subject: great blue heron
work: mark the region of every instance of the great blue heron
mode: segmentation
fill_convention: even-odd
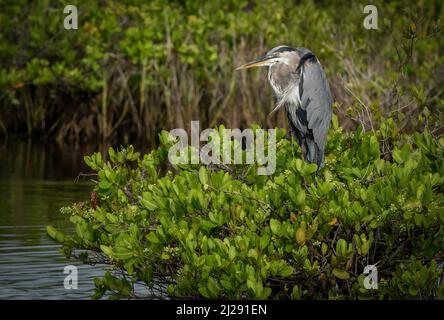
[[[268,66],[268,78],[277,98],[277,105],[273,112],[284,106],[289,120],[292,132],[301,146],[302,154],[306,162],[317,164],[318,170],[324,166],[324,149],[332,115],[332,97],[326,77],[322,67],[315,55],[309,50],[305,48],[291,48],[287,46],[278,46],[262,56],[237,68],[239,70],[262,66]]]

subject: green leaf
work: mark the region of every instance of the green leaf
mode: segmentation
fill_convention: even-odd
[[[145,199],[142,199],[141,202],[142,205],[147,209],[151,211],[153,211],[157,209],[159,207],[154,203]]]
[[[343,239],[339,239],[336,245],[336,252],[338,256],[345,256],[347,252],[347,242]]]
[[[257,259],[258,257],[258,253],[256,249],[250,249],[248,252],[247,256],[252,258]]]
[[[275,219],[271,219],[270,222],[270,227],[273,234],[278,234],[279,230],[281,225],[279,221]]]
[[[160,241],[156,235],[155,232],[151,232],[146,236],[147,240],[153,243],[156,243],[154,244],[160,243]]]
[[[367,255],[368,252],[371,246],[371,242],[369,241],[367,241],[362,244],[361,251],[363,256]]]
[[[202,285],[201,284],[198,288],[199,293],[205,298],[210,298],[210,294],[208,292],[206,287]]]
[[[392,153],[393,159],[399,164],[401,164],[403,161],[400,150],[395,148]]]
[[[316,164],[312,163],[311,163],[307,165],[305,169],[305,173],[307,174],[311,174],[317,171],[318,168]]]
[[[300,299],[301,297],[301,293],[299,287],[295,285],[293,288],[292,293],[292,298],[296,300],[296,299]]]
[[[300,159],[298,157],[295,161],[295,165],[296,169],[299,173],[302,173],[303,163],[304,162]]]
[[[270,242],[270,237],[269,235],[265,233],[265,234],[261,236],[260,241],[261,248],[262,250],[266,248]]]
[[[134,252],[131,250],[124,247],[116,247],[114,250],[114,256],[118,259],[122,260],[126,260],[130,258],[134,257]]]
[[[47,225],[46,230],[51,237],[52,238],[56,240],[61,243],[63,243],[65,240],[65,236],[63,233],[63,232],[56,230],[54,227],[48,226]]]
[[[254,293],[256,289],[255,281],[254,278],[248,278],[247,281],[247,287],[253,291]]]
[[[333,272],[334,275],[338,278],[342,280],[346,280],[350,278],[350,276],[348,272],[344,270],[336,269],[334,269]]]
[[[339,128],[338,118],[334,113],[332,116],[332,127],[335,131],[336,130]]]
[[[236,248],[234,246],[230,246],[228,254],[229,256],[229,260],[232,261],[235,259],[236,255]]]
[[[46,227],[47,231],[48,234],[51,238],[56,239],[57,231],[53,226],[48,226]]]
[[[324,242],[323,241],[321,248],[322,255],[325,256],[327,254],[328,248],[327,244]]]
[[[112,258],[113,254],[113,251],[111,247],[103,245],[100,245],[100,249],[109,257]]]
[[[296,197],[296,203],[299,207],[300,206],[304,205],[306,196],[305,190],[303,190],[301,189],[298,193]]]
[[[297,191],[293,188],[289,186],[288,189],[289,198],[290,198],[293,203],[297,204]]]
[[[263,293],[262,294],[259,298],[259,299],[263,299],[263,300],[268,298],[272,292],[271,288],[267,287],[263,289]]]
[[[111,147],[109,147],[108,154],[109,152],[110,160],[112,161],[116,160],[115,159],[116,154],[114,149]]]
[[[106,180],[103,180],[99,182],[99,188],[104,190],[108,190],[112,185],[111,183]]]
[[[217,280],[216,281],[213,277],[209,277],[207,283],[207,288],[209,292],[210,292],[212,297],[217,297],[219,293],[220,289]]]
[[[55,240],[60,243],[63,243],[65,239],[65,237],[63,233],[57,230],[53,227],[51,226],[47,226],[47,232],[49,236]]]
[[[290,266],[285,266],[281,272],[280,273],[281,276],[283,277],[287,277],[291,276],[294,272],[294,268]]]
[[[201,166],[199,170],[199,179],[202,185],[207,185],[208,183],[208,174],[206,168],[203,166]]]
[[[119,219],[118,218],[116,215],[109,212],[106,213],[106,218],[112,223],[117,223]]]

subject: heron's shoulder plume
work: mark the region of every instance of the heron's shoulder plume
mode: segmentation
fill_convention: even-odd
[[[277,103],[275,108],[267,115],[270,116],[281,108],[285,103],[285,99],[282,99],[281,97]]]
[[[314,54],[311,50],[304,47],[299,47],[295,49],[294,50],[298,52],[301,57],[305,55],[314,55]]]

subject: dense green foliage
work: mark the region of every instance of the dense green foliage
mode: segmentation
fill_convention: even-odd
[[[378,30],[366,30],[363,26],[364,15],[362,3],[353,1],[323,1],[307,0],[298,2],[282,0],[241,1],[237,0],[223,1],[166,0],[84,1],[19,0],[1,2],[0,18],[0,134],[21,132],[34,133],[62,141],[81,142],[98,140],[128,142],[135,138],[152,142],[160,130],[186,126],[190,120],[199,120],[208,128],[222,123],[229,127],[247,127],[252,123],[258,123],[263,127],[285,126],[285,114],[280,114],[278,119],[267,117],[275,102],[263,71],[244,73],[234,72],[234,68],[280,44],[309,47],[316,54],[325,68],[335,99],[340,122],[347,130],[361,124],[367,129],[378,129],[382,118],[393,117],[400,129],[414,131],[427,127],[435,136],[442,133],[444,101],[443,93],[444,39],[441,30],[444,12],[443,2],[439,0],[411,1],[372,1],[378,8]],[[79,7],[79,30],[65,30],[63,7],[69,3]]]
[[[95,258],[112,264],[126,275],[118,277],[109,273],[102,279],[96,279],[96,299],[109,290],[115,298],[133,296],[132,286],[135,281],[153,289],[154,296],[224,298],[395,299],[444,299],[444,286],[436,284],[443,272],[444,224],[444,137],[437,141],[427,131],[409,136],[399,134],[392,120],[385,121],[377,132],[364,132],[361,127],[353,134],[344,134],[334,117],[326,152],[326,167],[322,169],[315,188],[312,174],[316,169],[316,165],[306,163],[299,158],[298,146],[285,138],[282,128],[278,132],[276,173],[269,176],[256,176],[255,165],[230,165],[224,168],[212,166],[188,165],[171,166],[166,155],[173,141],[166,131],[160,135],[161,147],[141,157],[131,146],[116,151],[110,147],[107,161],[99,152],[85,158],[85,162],[98,174],[92,203],[81,203],[62,210],[76,226],[76,235],[68,236],[48,226],[48,233],[64,245],[64,251],[69,257],[74,248],[91,249],[89,255],[81,254],[85,262],[91,261],[91,252]],[[363,288],[364,266],[377,264],[380,285],[376,291]],[[303,177],[308,187],[301,184]]]

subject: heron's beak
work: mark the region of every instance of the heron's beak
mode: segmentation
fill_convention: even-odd
[[[273,62],[275,62],[275,59],[276,57],[272,55],[267,55],[258,58],[252,61],[238,67],[234,70],[240,70],[247,69],[255,67],[268,66]]]

